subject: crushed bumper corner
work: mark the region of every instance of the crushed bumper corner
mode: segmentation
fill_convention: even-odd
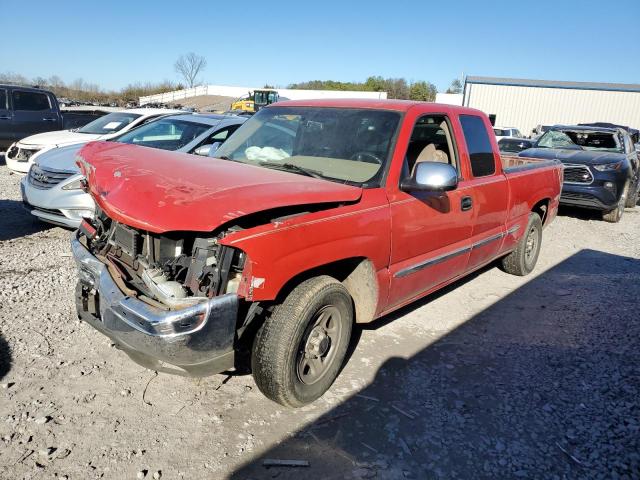
[[[204,376],[219,373],[233,367],[235,359],[234,346],[238,309],[238,297],[234,294],[222,295],[179,310],[162,309],[154,307],[134,297],[125,295],[114,282],[106,266],[88,251],[75,237],[72,241],[72,249],[78,268],[79,280],[76,289],[76,305],[78,316],[109,338],[135,362],[149,369],[188,376]]]

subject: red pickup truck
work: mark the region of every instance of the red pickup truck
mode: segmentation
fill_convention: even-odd
[[[134,360],[152,369],[190,375],[208,375],[249,363],[257,385],[266,396],[286,406],[302,406],[320,397],[334,381],[345,358],[353,324],[371,321],[428,294],[499,258],[505,271],[519,276],[531,272],[537,260],[544,226],[556,216],[562,181],[562,166],[558,161],[500,157],[489,119],[477,110],[428,103],[399,101],[329,100],[281,102],[259,111],[217,150],[215,159],[107,142],[88,143],[78,159],[98,208],[94,217],[84,221],[71,245],[80,271],[76,295],[78,315],[110,338]]]

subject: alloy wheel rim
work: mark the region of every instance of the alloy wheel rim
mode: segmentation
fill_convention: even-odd
[[[537,230],[533,225],[529,231],[527,235],[525,246],[525,259],[528,265],[531,263],[536,251],[538,241]]]
[[[342,317],[338,308],[332,305],[328,305],[323,307],[317,312],[307,328],[300,344],[296,366],[296,371],[298,378],[303,384],[310,385],[314,384],[321,380],[334,363],[342,329]]]

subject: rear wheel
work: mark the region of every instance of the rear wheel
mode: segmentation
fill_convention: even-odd
[[[537,262],[541,246],[542,238],[542,222],[540,216],[536,213],[530,213],[528,223],[524,234],[513,251],[502,259],[502,267],[504,271],[511,274],[521,276],[529,274],[534,268]]]
[[[602,216],[603,220],[611,223],[615,223],[619,222],[623,214],[627,199],[627,195],[629,190],[629,182],[627,181],[624,186],[616,208],[612,210],[603,212]]]
[[[345,287],[333,277],[320,276],[305,281],[292,290],[283,302],[276,306],[272,314],[260,328],[254,341],[251,361],[253,376],[258,387],[268,398],[285,406],[300,407],[317,399],[327,391],[337,376],[345,357],[351,334],[353,319],[353,302]]]

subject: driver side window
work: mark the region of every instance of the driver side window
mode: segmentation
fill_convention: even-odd
[[[453,166],[457,171],[457,153],[449,120],[445,115],[426,115],[417,119],[408,146],[403,166],[401,178],[406,178],[412,174],[417,164],[423,162],[430,162],[447,163]]]

